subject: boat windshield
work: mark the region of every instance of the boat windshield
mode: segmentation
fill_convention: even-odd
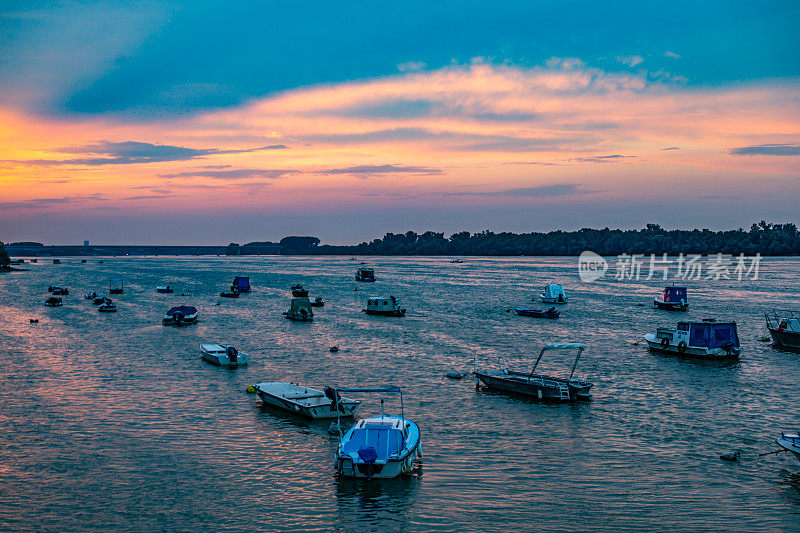
[[[386,459],[393,454],[403,449],[403,436],[400,430],[387,425],[381,425],[377,426],[368,426],[364,428],[354,428],[351,438],[343,445],[342,450],[345,454],[357,453],[360,448],[371,447],[375,448],[379,459]]]

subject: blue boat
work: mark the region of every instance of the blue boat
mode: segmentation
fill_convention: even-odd
[[[335,390],[333,396],[337,401],[339,392],[360,392],[399,393],[401,400],[401,416],[387,415],[383,413],[383,400],[381,400],[381,415],[360,420],[341,437],[334,465],[340,475],[347,477],[372,479],[373,478],[394,478],[412,473],[415,460],[422,457],[420,430],[417,424],[403,416],[402,390],[398,386],[374,389],[342,388]]]
[[[516,308],[515,311],[517,315],[522,316],[539,318],[543,318],[556,319],[560,316],[560,312],[555,309],[555,307],[552,307],[546,310],[524,309]]]
[[[654,307],[661,309],[667,310],[686,311],[688,308],[687,287],[669,286],[664,288],[664,292],[655,298],[654,299]]]
[[[235,276],[233,282],[231,286],[231,291],[236,291],[240,293],[245,292],[251,292],[249,277]]]

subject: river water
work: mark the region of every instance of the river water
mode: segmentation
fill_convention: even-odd
[[[654,310],[651,301],[664,282],[603,280],[581,284],[575,258],[468,258],[460,265],[443,258],[368,258],[378,280],[374,285],[354,282],[357,262],[340,257],[164,258],[118,258],[63,259],[61,266],[42,259],[27,272],[0,275],[0,403],[0,529],[79,531],[439,531],[800,530],[800,462],[787,454],[756,456],[773,449],[780,430],[800,427],[800,355],[780,352],[763,343],[765,308],[797,308],[799,259],[763,259],[758,280],[689,281],[690,312],[683,314]],[[291,381],[314,386],[402,386],[405,414],[421,426],[424,456],[421,471],[411,478],[367,482],[337,479],[332,463],[337,441],[327,433],[328,422],[310,422],[264,407],[245,387],[267,380]],[[445,372],[469,370],[472,357],[493,366],[502,354],[511,367],[529,368],[543,343],[575,340],[588,346],[575,374],[594,382],[593,401],[576,404],[544,404],[476,389],[472,378],[449,380]],[[737,320],[743,352],[739,363],[706,363],[649,353],[641,337],[658,326],[711,316]],[[518,317],[506,309],[534,305],[531,300],[547,282],[563,282],[570,298],[557,321]],[[251,365],[232,371],[212,366],[198,358],[200,342],[229,342],[251,356]],[[283,318],[294,282],[327,300],[312,323],[294,323]],[[124,277],[126,293],[115,297],[119,312],[104,315],[81,296],[88,291],[106,292],[110,278]],[[369,295],[395,295],[408,310],[406,318],[370,317],[361,312]],[[183,303],[199,307],[200,323],[180,329],[162,326],[159,319],[170,306]],[[236,275],[250,275],[253,292],[234,300],[217,297]],[[43,307],[49,284],[65,285],[71,292],[60,309]],[[545,371],[568,373],[571,359],[556,353],[543,362]],[[379,396],[366,396],[358,414],[369,417],[380,412]],[[741,450],[740,462],[721,461],[720,453]],[[176,288],[175,294],[156,294],[154,287],[165,282]],[[398,398],[386,397],[387,412],[399,412]]]

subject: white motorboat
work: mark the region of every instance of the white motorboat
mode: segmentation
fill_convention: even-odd
[[[776,443],[785,450],[794,454],[797,459],[800,460],[800,431],[795,431],[791,432],[782,432],[780,438],[776,439]]]
[[[550,284],[545,286],[543,291],[540,295],[540,299],[543,303],[556,304],[567,304],[567,298],[563,286],[559,284]]]
[[[796,312],[782,311],[765,311],[766,324],[773,341],[773,345],[779,348],[794,351],[800,350],[800,313]]]
[[[405,317],[406,309],[401,308],[394,296],[386,297],[370,297],[367,302],[367,307],[363,311],[369,315],[374,315],[400,317]]]
[[[106,299],[102,304],[98,306],[98,311],[101,312],[116,312],[117,310],[116,305],[110,299]]]
[[[717,322],[712,319],[707,319],[701,322],[679,322],[676,328],[659,327],[656,334],[646,334],[645,338],[651,350],[669,353],[683,356],[713,359],[737,358],[741,353],[736,322]]]
[[[173,288],[168,285],[165,286],[163,285],[156,287],[156,292],[161,293],[169,294],[174,292]]]
[[[337,471],[341,476],[359,478],[394,478],[412,473],[415,460],[422,457],[421,438],[420,431],[416,423],[402,416],[385,415],[382,411],[381,415],[360,420],[341,437],[334,463]],[[377,389],[337,389],[342,392],[371,392],[400,393],[402,414],[402,390],[396,387]]]
[[[352,416],[360,404],[360,401],[338,396],[338,401],[334,402],[337,397],[334,393],[334,389],[328,387],[324,391],[292,383],[280,382],[265,382],[254,385],[254,389],[265,404],[283,409],[313,419],[335,418]]]
[[[217,366],[224,366],[232,368],[247,364],[249,360],[248,354],[241,353],[234,347],[230,345],[224,345],[216,343],[200,344],[201,358]]]

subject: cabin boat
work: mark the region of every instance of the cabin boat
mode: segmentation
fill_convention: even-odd
[[[773,345],[776,347],[793,351],[800,351],[800,313],[792,312],[765,311],[766,324],[773,341]]]
[[[679,322],[676,328],[658,327],[656,334],[646,334],[645,338],[651,350],[691,357],[718,359],[736,358],[741,354],[736,322],[718,322],[713,319],[707,319],[700,322]]]
[[[339,389],[335,392],[399,392],[401,396],[401,416],[383,414],[383,401],[381,401],[381,415],[360,420],[341,437],[334,462],[334,466],[339,474],[344,477],[361,478],[395,478],[401,475],[407,475],[413,472],[415,460],[422,457],[421,436],[418,424],[404,417],[402,402],[402,391],[397,386],[378,389]]]
[[[62,298],[54,297],[51,296],[45,300],[44,305],[50,307],[58,307],[63,305],[63,303]]]
[[[334,402],[334,389],[327,387],[324,391],[292,383],[278,382],[264,382],[255,385],[254,388],[264,404],[282,409],[312,419],[326,419],[352,416],[361,402],[356,400],[339,396],[338,402]]]
[[[231,368],[235,368],[242,365],[246,365],[250,359],[247,354],[241,353],[234,347],[230,345],[224,345],[216,343],[200,344],[201,358],[217,366],[223,366]]]
[[[69,290],[67,288],[63,288],[58,286],[54,286],[50,289],[49,293],[50,292],[54,295],[67,295],[69,294]]]
[[[247,293],[251,292],[251,288],[249,280],[249,277],[235,276],[232,283],[231,288],[232,292],[234,289],[240,293]]]
[[[193,306],[177,306],[171,308],[164,316],[162,322],[163,325],[170,325],[179,326],[193,324],[197,322],[198,310]]]
[[[157,286],[156,288],[156,292],[159,293],[165,293],[170,294],[168,293],[173,293],[174,291],[169,285],[163,286]]]
[[[367,302],[367,307],[363,311],[369,315],[373,315],[399,317],[404,317],[406,313],[406,309],[402,309],[393,295],[387,298],[383,297],[370,297]]]
[[[661,309],[668,310],[685,311],[688,309],[687,288],[685,287],[669,286],[664,289],[662,294],[654,298],[654,307]]]
[[[93,299],[98,297],[98,294],[95,292],[89,292],[84,295],[84,299],[89,300],[93,300]]]
[[[370,268],[359,268],[356,273],[355,277],[356,281],[365,282],[374,282],[375,280],[374,273],[374,269]]]
[[[559,284],[550,284],[545,286],[543,291],[540,295],[540,299],[543,303],[556,304],[567,304],[567,298],[563,286]]]
[[[102,304],[98,306],[98,311],[101,312],[116,312],[117,310],[116,305],[110,299],[106,299],[106,301],[102,303]]]
[[[240,293],[236,290],[233,290],[229,291],[224,291],[220,293],[221,298],[222,297],[229,298],[238,298]]]
[[[289,311],[283,313],[286,318],[296,321],[312,321],[314,314],[309,301],[308,297],[298,297],[292,299]]]
[[[118,278],[110,279],[109,288],[109,294],[124,294],[124,284],[122,279]]]
[[[560,316],[560,312],[555,309],[555,307],[551,307],[546,310],[524,309],[516,308],[515,311],[517,315],[529,317],[542,318],[546,318],[555,319]]]
[[[312,307],[324,307],[324,301],[321,297],[316,297],[313,301],[309,302]]]
[[[476,357],[475,368],[476,384],[479,380],[490,389],[523,395],[540,400],[561,401],[590,400],[590,390],[594,384],[581,379],[573,378],[580,357],[585,348],[584,344],[576,343],[551,343],[543,347],[530,372],[510,370],[501,356],[500,370],[478,370]],[[564,378],[536,373],[536,369],[545,352],[552,350],[578,350],[569,376]]]
[[[797,459],[800,460],[800,431],[794,431],[790,432],[782,432],[780,438],[776,439],[776,443],[785,450],[794,454]]]

